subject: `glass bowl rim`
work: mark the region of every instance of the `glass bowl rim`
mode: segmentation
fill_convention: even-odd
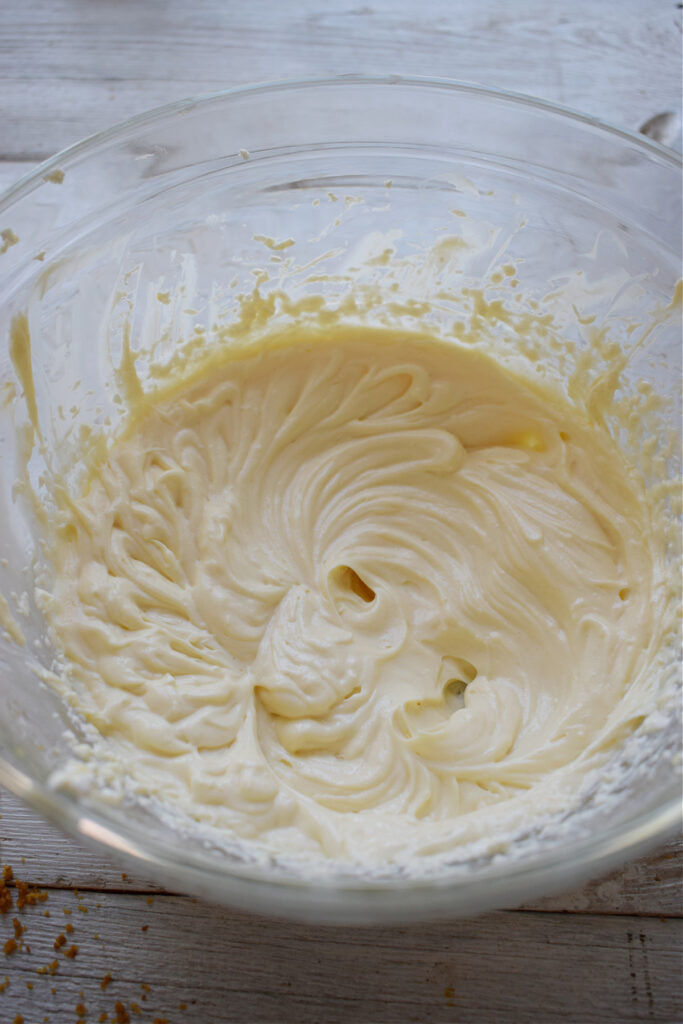
[[[40,180],[50,171],[62,169],[64,164],[102,148],[124,137],[129,131],[169,119],[180,113],[190,112],[196,108],[247,94],[256,96],[302,88],[310,90],[335,86],[406,86],[416,88],[449,90],[454,93],[507,102],[514,106],[536,109],[545,114],[592,127],[623,141],[635,144],[679,169],[683,169],[683,154],[644,135],[639,131],[613,125],[597,117],[583,113],[573,108],[515,91],[491,88],[460,80],[425,76],[343,74],[345,75],[279,79],[235,86],[206,93],[201,93],[152,108],[85,137],[41,162],[0,193],[0,211],[23,194],[27,187]]]

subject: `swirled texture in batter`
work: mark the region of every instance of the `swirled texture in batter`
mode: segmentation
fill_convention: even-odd
[[[537,786],[536,813],[543,814],[547,781],[580,769],[638,714],[619,703],[646,679],[657,647],[657,560],[648,541],[646,506],[608,438],[575,412],[471,350],[415,337],[340,329],[329,336],[265,344],[254,354],[215,361],[192,380],[157,398],[113,446],[65,517],[57,550],[51,620],[65,659],[64,689],[105,738],[105,748],[140,793],[151,793],[189,816],[273,848],[360,860],[424,848],[445,833],[455,842],[476,834],[465,822],[495,831],[495,807]]]

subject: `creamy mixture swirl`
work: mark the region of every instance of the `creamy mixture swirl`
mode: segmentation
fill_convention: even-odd
[[[263,344],[256,353],[217,359],[191,380],[151,400],[94,470],[84,494],[70,504],[60,534],[50,618],[65,659],[62,687],[104,738],[103,749],[140,794],[152,794],[187,816],[275,849],[359,860],[425,847],[439,835],[455,843],[476,833],[465,824],[479,821],[495,831],[495,809],[532,789],[534,812],[541,815],[552,780],[575,777],[637,717],[637,702],[624,699],[646,680],[656,649],[657,562],[649,543],[646,504],[608,438],[575,411],[470,349],[417,337],[339,329],[329,335]]]

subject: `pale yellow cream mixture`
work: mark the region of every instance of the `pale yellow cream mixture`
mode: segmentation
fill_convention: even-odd
[[[148,403],[95,468],[81,497],[71,503],[60,527],[49,616],[65,664],[61,685],[72,703],[104,735],[113,774],[124,772],[136,793],[155,797],[188,817],[274,850],[369,862],[408,851],[424,853],[497,832],[504,808],[520,807],[518,820],[566,809],[589,768],[639,721],[651,695],[666,590],[664,560],[652,543],[646,498],[607,435],[558,398],[515,377],[480,352],[416,335],[341,328],[265,341],[256,352],[221,357]]]

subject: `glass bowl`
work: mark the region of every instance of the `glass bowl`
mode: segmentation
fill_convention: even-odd
[[[444,286],[443,276],[420,277],[420,256],[466,229],[478,241],[457,272],[464,282],[497,281],[491,269],[506,260],[513,285],[543,313],[563,301],[582,313],[576,323],[643,321],[670,302],[680,270],[680,156],[648,140],[536,100],[445,81],[349,77],[331,80],[269,84],[221,93],[164,107],[80,143],[37,168],[0,197],[0,383],[7,399],[0,409],[0,593],[8,605],[0,622],[18,624],[27,641],[22,647],[0,629],[0,782],[80,840],[106,848],[171,888],[255,911],[312,920],[368,923],[456,916],[511,905],[578,883],[662,842],[679,828],[678,725],[671,721],[636,772],[621,765],[622,786],[608,810],[570,816],[576,828],[549,830],[539,844],[458,863],[420,878],[343,872],[304,879],[264,859],[223,851],[200,837],[182,836],[144,807],[120,807],[52,785],[49,777],[69,757],[72,722],[56,695],[35,674],[51,664],[42,617],[34,602],[33,556],[40,551],[41,528],[16,488],[28,422],[13,396],[28,386],[7,344],[13,317],[28,310],[36,407],[49,446],[64,453],[84,430],[121,422],[111,374],[122,353],[124,312],[132,317],[132,335],[144,372],[146,341],[166,361],[197,333],[209,336],[221,317],[235,316],[237,296],[250,290],[259,271],[304,290],[311,269],[324,263],[328,294],[364,283],[363,271],[389,248],[416,271],[403,277],[406,298],[419,301]],[[661,427],[679,429],[680,332],[670,323],[639,342],[624,329],[620,340],[629,356],[625,377],[634,386],[645,375],[664,398]],[[40,458],[34,452],[25,471],[38,492],[42,485]],[[547,361],[562,386],[567,366],[548,352]],[[161,295],[183,296],[180,304],[155,301]],[[444,299],[441,318],[455,315]],[[669,472],[681,471],[674,457]]]

